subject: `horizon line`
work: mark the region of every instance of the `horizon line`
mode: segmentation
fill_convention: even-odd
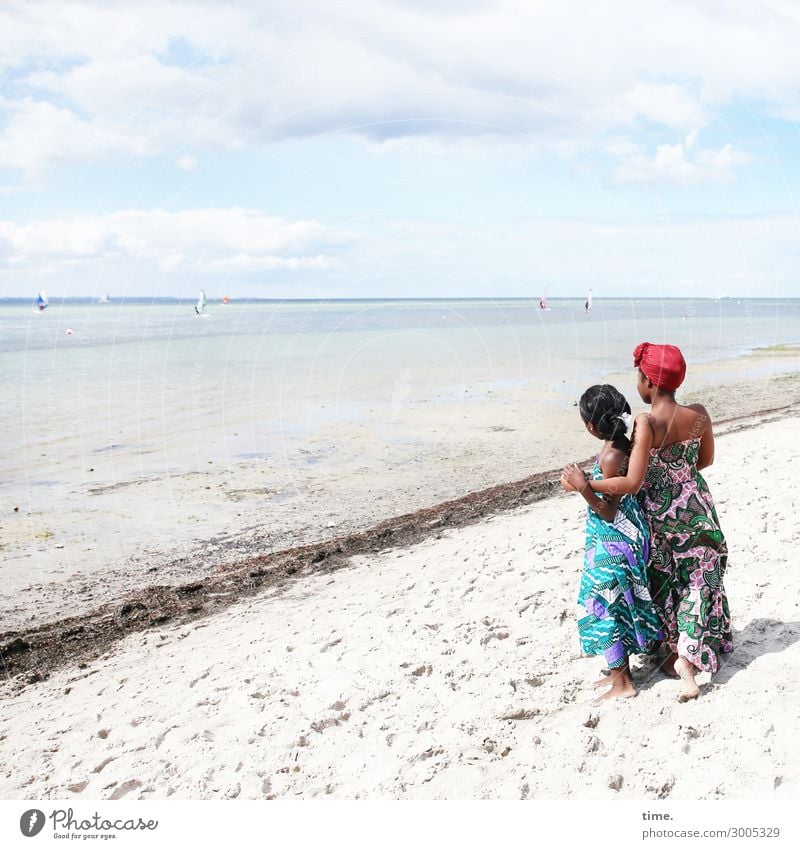
[[[298,298],[268,298],[252,296],[229,297],[229,303],[257,302],[266,303],[371,302],[429,302],[452,301],[517,301],[537,303],[540,296],[498,296],[472,297],[460,296],[408,297],[364,297],[344,298],[322,297]],[[622,301],[639,300],[654,301],[673,300],[718,301],[740,301],[747,300],[770,301],[800,300],[800,296],[684,296],[678,295],[666,296],[638,296],[593,296],[593,301]],[[181,296],[122,295],[103,302],[93,295],[84,296],[50,296],[50,302],[71,302],[94,303],[103,305],[133,301],[181,303],[194,303],[198,299],[195,295]],[[11,303],[34,303],[37,296],[0,296],[0,302]],[[548,301],[586,301],[586,295],[548,297]],[[216,299],[221,300],[221,296],[215,296],[212,300]]]

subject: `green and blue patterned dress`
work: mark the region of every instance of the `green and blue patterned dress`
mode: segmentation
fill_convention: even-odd
[[[628,655],[647,652],[660,638],[660,619],[654,607],[648,586],[647,567],[650,531],[642,510],[634,496],[622,495],[613,523],[608,523],[587,506],[585,560],[578,598],[578,630],[582,651],[587,654],[602,654],[609,668],[624,667]],[[602,479],[601,469],[595,463],[592,479]]]

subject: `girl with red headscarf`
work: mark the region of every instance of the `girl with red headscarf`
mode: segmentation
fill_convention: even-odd
[[[651,555],[649,565],[651,593],[662,614],[665,637],[671,653],[661,666],[668,674],[674,671],[683,681],[678,701],[687,701],[700,695],[695,679],[697,671],[717,672],[721,653],[733,651],[730,616],[723,580],[727,562],[727,549],[709,489],[699,470],[713,464],[714,440],[711,419],[702,404],[679,405],[674,396],[686,375],[686,363],[677,346],[642,343],[634,350],[634,365],[639,367],[637,389],[642,400],[651,405],[652,413],[636,416],[631,455],[626,477],[587,481],[595,492],[619,495],[641,492],[640,500],[651,527]],[[587,484],[583,473],[575,464],[565,468],[563,480],[578,490]]]

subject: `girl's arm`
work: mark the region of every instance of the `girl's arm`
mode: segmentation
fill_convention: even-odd
[[[700,470],[713,464],[714,458],[714,439],[711,419],[705,408],[699,404],[694,404],[689,407],[700,414],[695,426],[700,434],[701,441],[697,465],[697,469]]]
[[[598,515],[607,522],[612,523],[617,512],[620,496],[616,495],[602,497],[593,491],[581,470],[574,464],[565,468],[562,474],[562,486],[569,491],[579,491],[590,508]],[[613,449],[605,451],[601,465],[601,470],[604,476],[613,477],[618,475],[625,457],[622,452]]]
[[[600,480],[592,480],[588,482],[590,486],[595,492],[606,493],[614,495],[633,494],[637,493],[643,484],[648,465],[649,453],[653,443],[653,431],[647,414],[642,414],[636,417],[633,434],[633,444],[626,476],[618,476]]]

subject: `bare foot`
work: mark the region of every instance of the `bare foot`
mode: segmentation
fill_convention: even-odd
[[[638,692],[635,688],[628,668],[624,667],[611,670],[609,675],[604,682],[597,682],[596,686],[602,683],[606,683],[610,688],[594,701],[597,703],[604,700],[618,698],[632,698],[637,696]]]
[[[695,680],[696,671],[694,666],[685,658],[679,657],[674,664],[675,671],[682,681],[682,688],[678,698],[679,703],[684,703],[697,698],[700,694],[699,688]]]
[[[664,674],[668,677],[677,679],[679,676],[675,669],[675,664],[678,659],[678,654],[671,652],[660,662],[659,667]]]
[[[611,687],[594,701],[598,703],[602,701],[617,698],[633,698],[637,696],[638,692],[632,684],[625,687]]]

